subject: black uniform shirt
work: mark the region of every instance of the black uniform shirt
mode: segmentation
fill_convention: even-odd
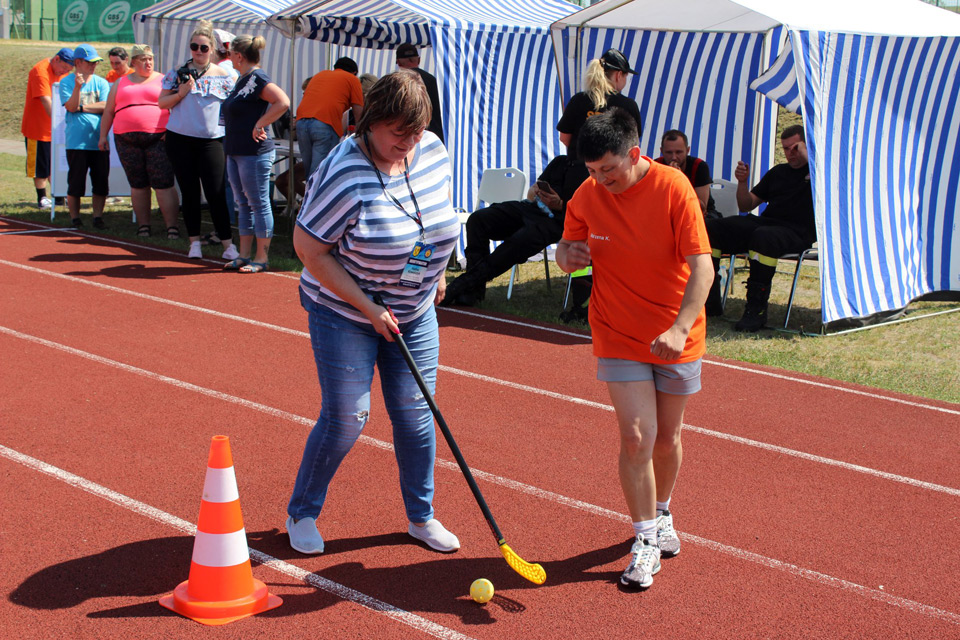
[[[816,239],[816,232],[813,202],[808,164],[798,169],[794,169],[788,164],[779,164],[770,169],[752,190],[753,194],[768,203],[766,209],[762,212],[763,217],[775,219],[795,230],[811,242]]]

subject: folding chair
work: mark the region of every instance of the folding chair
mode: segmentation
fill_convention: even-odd
[[[804,260],[811,260],[818,261],[818,244],[814,243],[812,247],[803,251],[799,254],[784,254],[780,259],[787,259],[796,260],[797,262],[788,302],[783,328],[787,329],[797,286],[800,272]]]
[[[710,190],[717,211],[724,217],[736,216],[740,215],[739,207],[736,196],[737,186],[735,182],[718,178],[713,181]],[[734,273],[737,254],[725,254],[720,257],[721,262],[725,258],[729,259],[729,263],[726,280],[721,299],[721,308],[725,307],[726,301],[733,288]],[[738,254],[746,260],[746,254]]]
[[[483,171],[478,191],[477,202],[473,211],[480,209],[482,203],[489,205],[512,200],[520,200],[525,197],[527,188],[527,177],[521,170],[510,167],[508,168],[490,168]],[[465,257],[463,253],[466,245],[465,232],[465,226],[471,212],[468,212],[462,208],[457,208],[456,212],[461,226],[461,236],[457,247],[458,259],[463,256],[463,262],[461,266],[465,266]]]

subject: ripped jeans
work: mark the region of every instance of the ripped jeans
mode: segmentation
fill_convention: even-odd
[[[308,312],[310,333],[321,389],[320,416],[307,439],[293,492],[288,507],[288,514],[295,519],[306,517],[318,518],[324,504],[329,484],[341,462],[357,440],[370,416],[370,393],[375,364],[379,372],[384,402],[393,427],[393,444],[399,468],[401,494],[409,522],[425,522],[433,517],[434,465],[436,442],[433,416],[396,343],[385,340],[368,325],[346,319],[327,307],[317,303],[301,291],[301,303]],[[415,321],[399,325],[401,332],[430,390],[434,393],[439,350],[438,328],[435,310],[432,306]]]

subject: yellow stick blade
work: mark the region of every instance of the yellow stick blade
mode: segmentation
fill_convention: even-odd
[[[532,564],[525,561],[510,548],[506,543],[500,545],[503,556],[510,567],[524,578],[538,585],[543,584],[546,580],[546,572],[540,564]]]

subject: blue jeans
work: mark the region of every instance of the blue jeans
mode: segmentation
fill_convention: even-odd
[[[322,121],[313,118],[297,119],[296,127],[298,144],[305,170],[305,174],[307,181],[312,173],[339,142],[339,137],[333,127]]]
[[[264,154],[254,155],[230,155],[226,156],[227,172],[236,205],[238,230],[240,236],[250,236],[254,235],[258,238],[267,239],[272,238],[274,222],[269,192],[269,181],[275,155],[274,150]]]
[[[288,506],[288,514],[295,519],[319,516],[325,501],[328,487],[338,467],[361,433],[369,417],[371,387],[375,364],[379,371],[381,387],[387,411],[393,427],[393,442],[400,473],[400,487],[408,521],[425,522],[433,517],[434,471],[436,440],[432,413],[396,343],[389,342],[367,325],[349,320],[311,299],[301,291],[301,302],[308,313],[309,329],[321,387],[321,404],[320,415],[306,442],[293,493]],[[438,328],[435,310],[431,305],[428,311],[414,321],[400,325],[400,330],[430,391],[434,393],[439,350]]]

